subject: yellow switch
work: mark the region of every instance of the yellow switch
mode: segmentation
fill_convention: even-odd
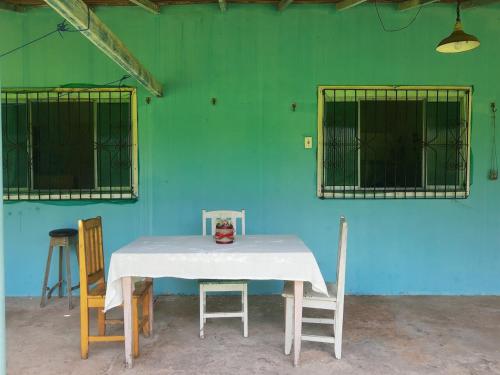
[[[304,139],[304,148],[307,149],[311,149],[312,147],[312,137],[308,136],[307,135]]]

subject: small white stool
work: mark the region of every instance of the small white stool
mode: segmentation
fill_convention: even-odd
[[[243,336],[248,338],[248,299],[247,282],[243,280],[204,280],[200,282],[200,338],[204,338],[204,326],[207,318],[231,318],[240,317],[243,323]],[[242,309],[241,311],[229,312],[215,312],[207,313],[206,308],[206,302],[207,292],[232,292],[234,291],[242,293],[241,299]]]

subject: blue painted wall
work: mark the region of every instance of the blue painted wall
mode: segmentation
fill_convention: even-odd
[[[106,256],[140,235],[193,234],[201,232],[201,208],[247,208],[248,233],[297,233],[313,249],[326,279],[334,278],[338,217],[344,213],[350,222],[347,281],[348,293],[365,294],[500,294],[500,182],[487,181],[491,128],[488,103],[495,100],[500,105],[500,6],[491,6],[468,10],[463,15],[466,30],[478,36],[483,44],[478,50],[462,55],[440,55],[434,51],[435,44],[452,30],[455,12],[452,6],[434,5],[424,8],[412,27],[398,33],[383,33],[373,5],[363,5],[341,13],[329,5],[293,5],[281,14],[271,5],[230,5],[226,14],[220,13],[216,4],[196,6],[165,6],[157,17],[135,8],[97,8],[96,12],[165,86],[165,97],[145,104],[146,90],[139,89],[140,199],[132,203],[60,203],[7,202],[4,208],[6,295],[39,295],[50,229],[76,225],[77,219],[101,214],[104,220]],[[320,200],[316,198],[315,151],[303,149],[303,136],[316,136],[317,84],[387,84],[474,85],[472,137],[473,163],[473,185],[468,200]],[[3,87],[54,86],[75,82],[100,84],[117,79],[124,73],[83,37],[75,33],[52,37],[0,61]],[[0,13],[0,50],[7,50],[53,29],[61,19],[49,9],[35,9],[24,14]],[[196,293],[194,281],[166,280],[156,284],[158,292]],[[399,13],[381,4],[381,14],[389,28],[406,24],[413,13]],[[253,293],[279,292],[279,282],[252,283]],[[290,111],[291,102],[297,102],[297,112]],[[210,104],[212,96],[218,99],[216,107]]]

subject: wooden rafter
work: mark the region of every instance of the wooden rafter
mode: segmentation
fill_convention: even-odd
[[[413,9],[418,7],[427,5],[438,2],[440,0],[406,0],[398,4],[398,9],[399,11],[403,11]]]
[[[219,5],[221,12],[225,12],[226,10],[226,0],[218,0]]]
[[[338,4],[339,9],[347,9],[355,4],[361,4],[356,1],[330,0],[240,0],[231,0],[231,3],[248,4],[280,4],[279,9],[284,9],[293,2],[294,5],[311,4]],[[170,5],[216,4],[218,4],[220,0],[148,0],[152,3],[160,7]],[[89,7],[102,6],[136,6],[131,0],[83,0]],[[8,10],[12,10],[11,5],[22,7],[26,9],[37,6],[45,5],[44,0],[8,0],[7,5]],[[461,0],[462,8],[466,9],[500,2],[500,0]],[[398,8],[399,3],[406,3],[408,0],[377,0],[379,4],[394,4]],[[449,5],[453,7],[456,6],[456,0],[437,0],[436,2]],[[425,0],[420,0],[424,3],[431,3]],[[225,0],[226,6],[229,0]],[[372,3],[375,0],[367,0]],[[416,4],[413,1],[408,3]]]
[[[461,1],[460,7],[463,11],[463,9],[467,9],[479,6],[487,5],[497,3],[500,1],[498,0],[467,0],[462,2]]]
[[[368,0],[342,0],[336,3],[336,9],[337,11],[341,11],[346,10],[361,4],[367,1]]]
[[[0,10],[7,11],[18,12],[22,12],[24,11],[24,7],[17,5],[11,4],[4,1],[0,1]]]
[[[94,44],[119,65],[141,83],[144,87],[157,96],[163,96],[163,87],[152,75],[132,54],[125,45],[87,6],[82,0],[45,0],[46,3],[70,23]]]
[[[281,11],[285,10],[293,1],[294,0],[280,0],[280,2],[278,4],[278,10]]]
[[[129,1],[144,9],[154,14],[159,14],[160,12],[160,6],[156,3],[153,2],[149,0],[131,0]]]

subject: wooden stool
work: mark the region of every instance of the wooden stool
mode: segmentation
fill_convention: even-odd
[[[76,248],[76,244],[78,231],[70,228],[63,229],[57,229],[49,232],[50,242],[42,290],[42,294],[40,306],[44,307],[48,298],[49,300],[55,288],[58,288],[58,296],[60,299],[63,295],[62,285],[63,285],[62,269],[63,257],[63,248],[65,253],[66,263],[67,290],[69,303],[69,309],[73,309],[72,298],[72,290],[79,288],[79,285],[72,287],[71,277],[70,256],[71,244]],[[58,281],[53,287],[48,287],[48,280],[50,271],[51,261],[53,250],[55,246],[59,246],[59,276]]]

